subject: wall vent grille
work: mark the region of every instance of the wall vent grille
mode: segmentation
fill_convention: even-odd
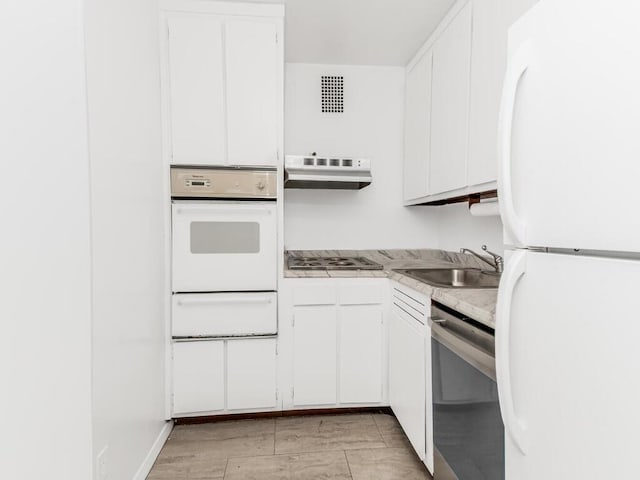
[[[321,76],[321,105],[322,113],[344,113],[344,80],[343,76]]]

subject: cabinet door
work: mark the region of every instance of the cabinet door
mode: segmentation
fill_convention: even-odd
[[[224,373],[224,341],[202,341],[200,342],[179,342],[173,344],[173,415],[189,413],[208,412],[221,410],[225,408]]]
[[[430,142],[431,96],[432,66],[432,52],[428,51],[411,69],[407,71],[405,101],[405,143],[404,166],[404,200],[408,201],[428,195],[429,181],[428,177],[429,171]]]
[[[222,22],[216,17],[205,15],[185,15],[170,16],[169,20],[169,85],[168,89],[172,164],[205,165],[224,165],[226,161],[225,146],[225,133]]]
[[[229,340],[227,346],[227,406],[228,410],[245,409],[255,409],[274,408],[276,404],[276,339],[246,339],[242,340]]]
[[[497,134],[498,116],[504,71],[506,64],[506,47],[507,31],[504,20],[504,0],[478,0],[474,2],[472,43],[473,51],[471,69],[469,152],[468,180],[470,186],[497,180]]]
[[[469,2],[455,17],[435,44],[433,52],[432,115],[430,174],[430,194],[438,194],[467,186],[468,131],[471,46],[471,24],[472,8]]]
[[[420,459],[424,461],[426,453],[426,388],[425,333],[418,328],[419,323],[415,320],[401,318],[398,312],[392,307],[390,322],[389,380],[390,384],[389,393],[390,404],[393,411]]]
[[[335,306],[311,306],[294,308],[294,405],[313,405],[336,404],[337,400],[336,391],[337,386],[336,369],[337,348],[336,343],[337,336],[336,311]]]
[[[472,186],[497,180],[497,153],[498,140],[497,133],[499,108],[506,65],[507,49],[507,32],[511,24],[536,3],[536,0],[475,0],[473,8],[473,24],[471,69],[469,148],[468,184]]]
[[[382,308],[377,305],[354,305],[340,307],[338,314],[339,320],[339,381],[340,403],[378,403],[382,401],[382,389],[383,315]]]
[[[277,29],[275,23],[256,20],[229,20],[226,25],[226,73],[228,148],[228,160],[231,165],[275,165],[277,161],[277,141],[278,134],[276,126],[278,121],[277,100],[279,96],[278,84],[280,63],[276,40]]]

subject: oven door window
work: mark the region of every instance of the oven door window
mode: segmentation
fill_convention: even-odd
[[[257,222],[244,222],[199,221],[190,223],[190,252],[193,254],[254,254],[260,252],[260,224]]]
[[[459,480],[504,480],[504,430],[499,407],[496,382],[475,368],[436,340],[432,339],[434,443],[437,449]]]

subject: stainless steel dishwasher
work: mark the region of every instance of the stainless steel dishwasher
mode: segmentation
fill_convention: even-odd
[[[432,395],[434,426],[434,480],[504,480],[504,430],[499,407],[495,367],[495,339],[494,330],[449,308],[434,302],[431,307],[432,363]]]

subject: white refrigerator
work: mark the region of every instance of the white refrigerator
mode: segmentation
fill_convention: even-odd
[[[640,183],[640,1],[542,0],[509,30],[509,56],[500,114],[499,195],[508,256],[499,291],[496,318],[496,362],[499,397],[506,435],[506,480],[640,479]]]

